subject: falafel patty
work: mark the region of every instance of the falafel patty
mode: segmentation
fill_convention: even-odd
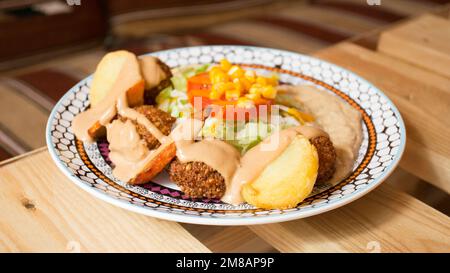
[[[175,159],[170,164],[168,168],[169,178],[178,185],[185,194],[192,198],[221,198],[224,194],[226,189],[224,177],[217,171],[202,162],[191,162],[183,163],[177,159]]]
[[[147,90],[144,91],[144,100],[145,104],[150,104],[152,105],[156,103],[155,99],[160,92],[161,91],[165,88],[171,85],[171,81],[170,80],[172,76],[172,73],[170,67],[159,59],[157,58],[156,60],[157,64],[164,74],[166,78],[162,80],[158,85],[151,89]]]
[[[310,139],[311,144],[316,148],[318,154],[319,162],[318,173],[316,181],[318,183],[322,183],[328,181],[333,175],[335,171],[336,153],[335,149],[332,142],[328,137],[324,136],[320,136]]]
[[[168,171],[170,179],[177,184],[186,195],[193,198],[201,198],[205,197],[210,198],[220,198],[224,195],[226,188],[224,179],[220,173],[202,162],[191,162],[183,163],[177,159],[175,159],[169,164]],[[316,182],[321,183],[325,182],[331,178],[335,171],[336,152],[330,139],[324,135],[310,139],[311,145],[314,145],[317,151],[319,159],[319,167]]]
[[[155,107],[150,105],[143,105],[141,106],[134,107],[134,110],[146,116],[147,119],[149,120],[166,136],[170,134],[172,127],[176,120],[176,118],[172,117],[170,114]],[[151,150],[158,148],[160,146],[160,142],[142,125],[132,121],[135,126],[138,133],[140,137],[146,141],[147,147]],[[118,116],[123,122],[126,118]]]

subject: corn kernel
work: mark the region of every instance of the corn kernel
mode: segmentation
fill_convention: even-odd
[[[257,83],[253,84],[249,90],[249,93],[252,94],[261,94],[263,86]]]
[[[239,78],[243,76],[244,74],[244,72],[239,66],[235,65],[234,65],[229,69],[228,74],[229,76],[234,79],[235,78]]]
[[[256,79],[256,83],[258,83],[262,85],[267,85],[268,83],[267,78],[260,76],[259,75]]]
[[[271,85],[267,85],[262,88],[262,93],[263,97],[270,99],[274,99],[275,98],[277,94],[277,90],[272,86]]]
[[[241,92],[245,91],[244,90],[244,87],[242,83],[241,83],[239,78],[234,78],[236,79],[233,79],[234,88],[240,91]]]
[[[211,88],[211,92],[215,92],[220,96],[222,96],[225,92],[227,90],[227,86],[226,83],[222,82],[218,82],[218,83],[213,84]]]
[[[210,77],[211,76],[218,72],[223,72],[219,67],[215,66],[213,66],[209,72]]]
[[[242,98],[239,98],[236,105],[239,107],[244,108],[249,108],[254,106],[254,102],[250,99],[245,97],[240,97]]]
[[[235,87],[234,83],[232,82],[226,82],[225,85],[225,91],[234,89]]]
[[[278,85],[278,75],[274,74],[269,77],[262,76],[258,76],[254,70],[246,70],[239,66],[231,64],[227,59],[221,59],[219,64],[211,68],[209,72],[210,79],[212,84],[210,94],[210,99],[223,99],[223,95],[228,100],[237,100],[244,105],[250,101],[253,103],[262,98],[274,99],[277,93],[275,86]]]
[[[225,93],[226,99],[229,100],[234,100],[239,98],[241,93],[239,92],[241,91],[234,89],[230,89],[232,90],[227,90]]]
[[[256,79],[256,72],[253,70],[247,70],[244,75],[247,80],[251,83],[254,83]]]
[[[240,77],[242,78],[239,78],[239,80],[243,86],[244,90],[248,91],[251,88],[252,84],[247,78],[244,77]]]
[[[220,66],[222,70],[226,72],[231,68],[232,64],[226,59],[222,59],[220,62]]]
[[[211,83],[215,83],[224,82],[228,81],[229,78],[227,74],[220,70],[215,72],[210,75]]]
[[[246,94],[245,97],[253,101],[255,101],[261,98],[261,95],[259,93],[256,93],[252,94]]]
[[[278,84],[279,77],[275,74],[274,73],[271,77],[267,78],[268,85],[269,84],[273,86],[279,85]]]
[[[214,100],[216,99],[220,99],[220,97],[221,97],[219,93],[215,91],[210,91],[209,96],[209,98]]]

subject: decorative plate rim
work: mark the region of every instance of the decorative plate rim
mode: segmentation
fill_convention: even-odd
[[[295,211],[273,215],[269,214],[258,217],[247,217],[243,216],[235,217],[204,217],[196,215],[186,214],[178,214],[166,211],[160,211],[139,206],[117,198],[90,186],[74,175],[63,163],[57,154],[52,142],[51,127],[59,108],[62,104],[76,89],[79,85],[92,79],[92,74],[80,81],[66,92],[60,100],[56,103],[49,116],[46,128],[46,139],[47,147],[52,158],[60,170],[73,182],[78,186],[96,197],[109,203],[128,210],[157,218],[174,221],[187,223],[209,225],[248,225],[272,223],[288,221],[316,215],[345,205],[360,198],[374,189],[382,183],[395,169],[399,163],[405,149],[406,139],[406,132],[403,118],[394,103],[390,100],[388,96],[364,78],[355,73],[344,68],[316,57],[306,55],[290,51],[263,47],[228,45],[217,45],[213,46],[196,46],[177,48],[154,52],[142,55],[156,55],[170,52],[209,47],[234,48],[257,50],[265,50],[291,54],[306,58],[313,60],[315,59],[328,66],[334,69],[340,70],[353,76],[373,90],[384,99],[395,115],[399,124],[400,142],[398,149],[391,162],[379,176],[375,178],[365,187],[360,189],[356,189],[353,193],[342,196],[342,197],[330,200],[325,205],[311,209]],[[364,110],[366,109],[359,104],[358,105]]]

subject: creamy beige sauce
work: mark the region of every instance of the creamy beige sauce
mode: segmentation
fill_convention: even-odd
[[[204,139],[195,143],[195,139],[198,135],[203,125],[203,121],[196,119],[188,119],[175,128],[171,135],[176,145],[178,159],[182,162],[189,162],[193,161],[202,162],[216,170],[224,177],[225,183],[231,181],[233,175],[239,165],[240,155],[239,151],[231,145],[223,141],[215,139]]]
[[[114,176],[124,181],[129,181],[135,177],[144,170],[148,163],[162,150],[161,146],[166,147],[164,144],[168,144],[172,142],[171,138],[166,136],[152,123],[142,114],[133,109],[128,107],[126,97],[126,93],[117,100],[117,112],[123,117],[127,118],[126,122],[115,120],[106,126],[107,130],[107,138],[110,145],[110,159],[115,165],[113,172]],[[136,127],[131,120],[145,127],[162,145],[155,150],[150,151],[147,147],[145,140],[141,139],[137,132]]]
[[[276,132],[251,149],[241,157],[237,149],[231,145],[221,140],[213,139],[205,139],[195,142],[196,138],[199,134],[203,125],[203,121],[196,119],[187,119],[172,131],[171,136],[175,143],[177,148],[177,157],[182,162],[191,162],[193,161],[202,162],[219,172],[224,178],[226,186],[226,191],[221,200],[227,203],[236,205],[242,203],[241,189],[247,183],[257,178],[262,171],[283,152],[292,141],[296,135],[301,134],[310,139],[321,135],[328,136],[324,131],[318,128],[309,126],[300,126],[291,128]]]
[[[118,112],[121,116],[132,120],[141,125],[145,127],[146,130],[156,138],[159,142],[163,143],[167,141],[168,141],[168,137],[163,134],[146,116],[138,112],[132,108],[129,108],[127,104],[126,95],[122,95],[117,102],[117,106]]]
[[[352,170],[355,162],[358,156],[358,152],[362,141],[362,134],[361,113],[337,96],[310,85],[302,85],[294,86],[284,85],[278,87],[277,102],[288,105],[292,105],[305,112],[310,113],[315,117],[315,123],[329,134],[331,140],[336,151],[336,170],[333,176],[327,183],[333,185],[339,182],[347,176]]]
[[[171,138],[166,136],[151,122],[144,115],[129,107],[127,100],[127,91],[142,79],[126,72],[129,71],[140,71],[137,62],[125,62],[119,78],[108,93],[108,95],[94,107],[77,115],[72,122],[72,129],[78,139],[88,142],[93,142],[92,136],[89,134],[89,130],[98,122],[101,126],[105,126],[107,130],[107,139],[110,145],[110,159],[114,163],[115,167],[113,171],[114,176],[123,181],[129,181],[138,175],[156,155],[172,142]],[[159,84],[162,76],[154,66],[158,66],[155,57],[146,56],[144,61],[141,61],[142,69],[142,73],[146,74],[146,84],[151,88]],[[141,139],[132,121],[144,126],[161,144],[156,150],[150,151],[147,147],[145,141]],[[117,119],[112,121],[117,114],[128,119],[124,122]]]
[[[327,134],[322,130],[318,128],[309,126],[298,126],[276,132],[245,153],[240,160],[240,164],[231,181],[227,185],[225,194],[221,199],[222,201],[230,204],[237,205],[244,201],[241,195],[241,191],[243,186],[257,178],[269,164],[281,155],[298,134],[302,134],[309,139],[322,135],[327,137]]]
[[[173,142],[167,141],[154,150],[149,150],[146,146],[143,154],[134,151],[130,154],[131,152],[120,149],[111,149],[109,156],[111,160],[115,165],[113,171],[113,175],[117,178],[123,181],[129,181],[136,177],[139,174],[144,171],[148,164]],[[133,154],[135,154],[141,157],[130,158]],[[129,143],[132,145],[136,143]],[[128,147],[127,150],[131,148]]]
[[[142,159],[147,155],[148,151],[145,140],[141,139],[138,133],[134,124],[130,120],[122,121],[117,119],[107,125],[107,139],[109,143],[110,156],[116,158],[120,157],[127,161],[133,162],[137,162]]]
[[[117,119],[107,125],[107,138],[109,145],[110,152],[109,156],[111,160],[116,166],[113,171],[114,176],[122,180],[127,181],[133,178],[133,174],[140,170],[140,162],[145,161],[144,159],[148,156],[150,152],[147,147],[145,141],[141,139],[139,134],[137,133],[135,125],[129,120],[123,121]]]
[[[145,86],[147,90],[151,89],[159,84],[159,83],[167,78],[167,74],[166,73],[161,67],[158,63],[159,61],[155,57],[151,56],[143,56],[138,59],[141,70],[142,75],[145,81]]]

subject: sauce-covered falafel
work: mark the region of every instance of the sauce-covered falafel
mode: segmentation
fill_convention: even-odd
[[[148,105],[141,105],[143,106],[138,106],[133,109],[146,116],[147,119],[152,122],[152,124],[158,128],[165,136],[169,135],[172,129],[173,124],[175,123],[176,119],[166,112],[159,109],[154,106]],[[141,138],[145,140],[147,144],[147,147],[151,150],[158,148],[160,145],[159,141],[142,125],[137,123],[133,121],[136,127],[136,129]],[[123,121],[127,120],[123,117],[118,117]]]

